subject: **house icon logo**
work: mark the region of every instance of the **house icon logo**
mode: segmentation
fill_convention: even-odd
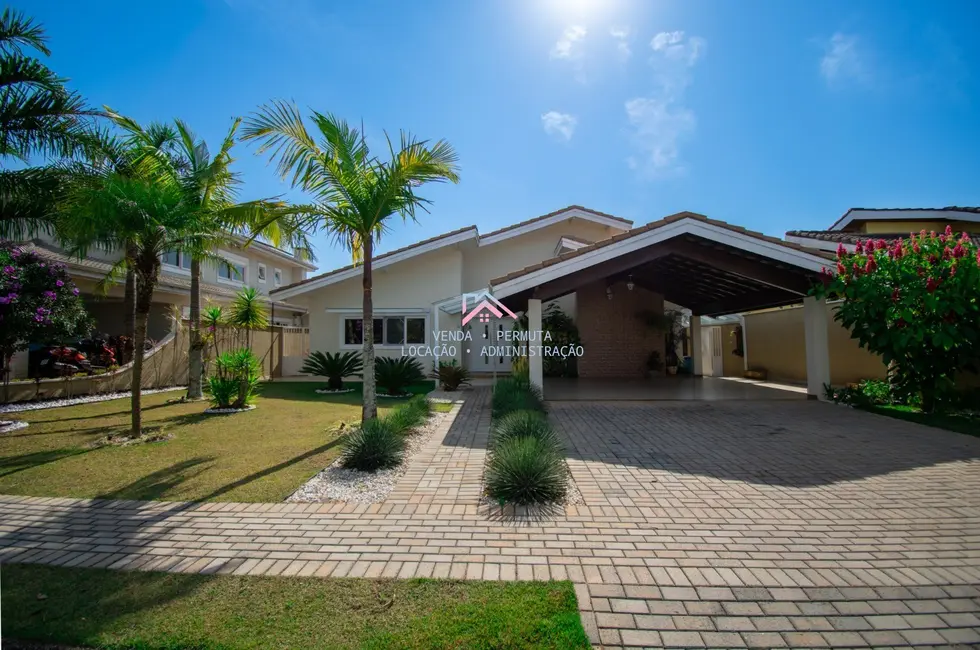
[[[462,326],[466,324],[476,316],[481,323],[488,323],[491,317],[502,318],[506,316],[516,320],[517,315],[486,291],[481,291],[474,293],[463,293],[462,298]]]

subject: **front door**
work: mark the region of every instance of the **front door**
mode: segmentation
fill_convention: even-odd
[[[472,341],[465,342],[469,348],[468,361],[468,369],[472,372],[510,372],[511,366],[511,356],[498,353],[507,352],[509,347],[521,344],[503,339],[504,328],[510,328],[510,322],[492,319],[486,323],[475,320],[465,325],[472,337]],[[504,348],[495,355],[483,355],[483,348]]]

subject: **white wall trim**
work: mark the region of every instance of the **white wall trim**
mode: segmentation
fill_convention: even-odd
[[[900,221],[933,220],[946,218],[957,221],[980,222],[980,213],[953,210],[939,209],[904,210],[870,209],[855,208],[850,210],[829,228],[832,230],[841,230],[855,220],[891,220]]]
[[[374,260],[372,269],[377,270],[436,250],[472,239],[478,239],[478,230],[474,227],[455,235],[447,237],[391,255]],[[337,272],[291,287],[287,287],[275,291],[276,297],[280,299],[287,299],[326,286],[338,283],[361,275],[363,269],[359,265],[341,272]]]
[[[577,250],[591,244],[585,243],[568,238],[569,237],[562,236],[559,240],[555,248],[554,253],[556,257],[561,254],[563,249],[567,249],[571,251]]]
[[[266,284],[268,279],[268,268],[266,264],[261,262],[257,262],[257,274],[256,281],[259,283]]]
[[[689,234],[736,248],[814,272],[832,266],[832,261],[819,256],[708,223],[688,217],[568,259],[505,282],[493,288],[493,294],[499,298],[510,296],[591,266],[684,234]]]
[[[479,246],[487,246],[516,237],[524,235],[539,229],[548,227],[571,219],[576,218],[624,231],[628,231],[631,227],[632,221],[628,224],[620,220],[596,214],[576,208],[572,208],[555,214],[545,219],[541,219],[506,231],[480,238]]]

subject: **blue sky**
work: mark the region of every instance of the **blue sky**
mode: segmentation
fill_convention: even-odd
[[[407,129],[424,138],[447,138],[460,153],[461,184],[424,188],[434,205],[418,224],[397,225],[381,247],[385,251],[474,222],[484,232],[576,203],[644,223],[686,209],[779,236],[789,229],[826,228],[850,207],[980,206],[980,44],[975,37],[980,7],[975,1],[879,2],[692,1],[504,0],[489,2],[356,2],[246,0],[70,3],[55,0],[18,6],[45,23],[53,51],[51,66],[95,105],[108,105],[141,121],[182,118],[215,146],[233,119],[276,97],[365,123],[370,143],[382,145],[382,130]],[[248,144],[236,147],[246,197],[295,196]],[[348,257],[319,237],[320,268],[347,264]]]

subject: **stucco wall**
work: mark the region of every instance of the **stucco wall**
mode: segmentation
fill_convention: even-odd
[[[491,245],[467,247],[464,252],[463,286],[465,291],[474,291],[487,287],[489,281],[525,267],[553,257],[556,246],[561,236],[567,235],[592,242],[607,238],[621,230],[578,219],[571,219],[529,233],[510,238]]]
[[[663,311],[663,296],[637,287],[630,293],[623,282],[613,286],[613,300],[608,300],[605,282],[596,282],[581,288],[577,293],[577,322],[585,354],[578,362],[579,376],[585,378],[636,378],[645,375],[647,356],[656,349],[664,359],[664,335],[650,330],[635,314],[641,310]]]
[[[418,316],[427,318],[426,344],[433,345],[432,331],[434,326],[431,304],[461,294],[462,255],[456,248],[446,248],[387,267],[376,269],[373,275],[373,302],[376,310],[428,310]],[[342,347],[341,322],[342,317],[359,317],[362,307],[363,295],[361,275],[296,297],[289,301],[308,306],[310,323],[310,350],[335,351],[341,349],[359,349],[361,346]],[[458,329],[459,319],[441,312],[439,326],[441,330]],[[400,356],[401,346],[375,345],[376,353],[382,356]],[[346,311],[341,314],[327,309]]]
[[[860,224],[858,231],[871,234],[880,233],[886,234],[903,233],[917,233],[921,230],[943,232],[948,223],[957,235],[963,231],[970,232],[976,230],[978,224],[961,221],[946,221],[938,220],[936,221],[867,221]]]
[[[721,325],[722,343],[723,365],[723,376],[730,377],[741,377],[744,373],[744,359],[740,356],[736,356],[733,352],[736,348],[736,341],[732,333],[736,331],[736,325]]]
[[[748,363],[750,369],[766,369],[770,379],[778,381],[806,382],[806,359],[803,311],[801,306],[768,311],[745,315]],[[886,368],[879,357],[861,348],[845,329],[833,318],[835,306],[827,304],[828,344],[830,355],[831,382],[836,385],[848,383],[870,378],[885,378]]]

